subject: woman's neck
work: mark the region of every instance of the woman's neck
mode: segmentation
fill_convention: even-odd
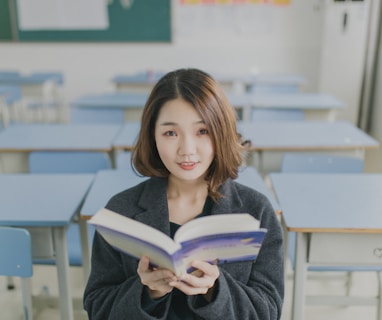
[[[206,181],[202,181],[186,183],[174,180],[175,179],[169,179],[167,190],[167,195],[170,221],[180,224],[182,224],[194,218],[202,212],[204,205],[206,199],[208,195],[208,186]]]

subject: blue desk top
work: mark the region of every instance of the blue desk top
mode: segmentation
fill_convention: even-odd
[[[281,208],[283,217],[288,228],[292,231],[305,231],[310,229],[319,232],[382,232],[382,216],[381,212],[382,186],[382,174],[299,174],[271,173],[270,178]]]
[[[326,149],[331,150],[342,149],[367,148],[378,147],[380,143],[361,130],[350,123],[343,121],[334,122],[316,121],[297,121],[295,122],[281,122],[247,123],[242,122],[238,124],[238,129],[245,139],[251,139],[253,150],[309,150]]]
[[[52,73],[47,73],[45,74],[39,73],[27,75],[15,74],[1,74],[0,72],[0,84],[4,84],[25,85],[30,85],[34,84],[39,85],[43,84],[48,81],[53,81],[57,84],[62,84],[59,82],[61,82],[60,78],[56,75]]]
[[[62,150],[100,151],[107,152],[112,150],[112,141],[120,129],[120,125],[76,125],[54,124],[22,124],[10,126],[0,132],[0,151],[20,151],[22,152],[35,150]]]
[[[78,108],[107,108],[105,109],[114,108],[143,108],[150,94],[142,93],[135,93],[117,92],[114,93],[107,93],[101,94],[85,95],[78,98],[71,102],[71,106]]]
[[[138,72],[134,74],[119,74],[113,77],[112,82],[119,84],[150,84],[156,83],[164,74],[165,76],[165,72],[159,71],[154,71],[146,70],[148,71],[144,71]]]
[[[69,224],[84,198],[93,180],[94,175],[90,174],[0,174],[0,225],[23,226],[63,226]]]
[[[82,216],[88,218],[95,214],[99,209],[103,208],[111,197],[119,192],[131,187],[147,179],[138,176],[131,170],[127,171],[123,170],[100,170],[97,174],[82,207],[80,211]],[[238,182],[253,188],[267,196],[276,211],[278,211],[279,207],[274,197],[271,192],[267,187],[261,177],[254,168],[248,167],[241,171],[239,175]]]
[[[287,109],[321,110],[340,109],[345,107],[344,103],[332,96],[326,94],[312,93],[290,93],[286,94],[256,93],[246,93],[242,94],[228,94],[228,98],[233,106],[249,106],[253,108],[262,108]]]
[[[81,209],[80,210],[81,216],[90,217],[96,213],[100,209],[104,207],[112,196],[139,183],[143,181],[148,178],[143,178],[138,176],[131,170],[100,170],[96,175],[94,181],[92,185]]]

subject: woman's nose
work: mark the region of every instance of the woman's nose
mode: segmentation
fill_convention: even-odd
[[[179,141],[179,146],[178,151],[180,155],[185,156],[195,154],[196,150],[196,142],[194,138],[195,137],[187,136],[189,135],[185,136]]]

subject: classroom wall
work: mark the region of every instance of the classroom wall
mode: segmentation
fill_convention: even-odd
[[[370,133],[377,139],[382,142],[382,90],[379,88],[382,88],[382,31],[380,37],[380,42],[379,49],[378,60],[376,68],[376,80],[374,90],[374,95],[372,105],[372,115],[370,121],[371,125],[371,129]]]
[[[173,38],[171,43],[0,43],[0,69],[16,69],[26,73],[35,70],[63,70],[66,80],[65,86],[67,101],[71,100],[82,94],[113,90],[111,79],[116,73],[127,73],[147,69],[157,69],[166,70],[181,67],[199,67],[211,72],[228,73],[245,73],[249,71],[292,73],[303,75],[307,80],[306,91],[317,91],[317,79],[319,74],[322,21],[323,12],[321,0],[292,0],[290,6],[253,5],[245,10],[234,7],[224,9],[220,6],[210,6],[187,8],[181,6],[177,0],[172,0],[172,20]]]

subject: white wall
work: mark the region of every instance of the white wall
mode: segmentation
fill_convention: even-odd
[[[66,80],[66,94],[68,102],[82,94],[108,91],[113,89],[111,79],[116,73],[127,73],[149,68],[165,70],[181,67],[199,67],[211,72],[228,73],[244,73],[254,69],[264,72],[296,73],[307,78],[306,91],[317,91],[317,80],[319,71],[322,22],[323,13],[320,0],[292,0],[290,6],[282,6],[252,5],[246,9],[235,7],[222,9],[222,6],[204,7],[203,11],[196,7],[190,8],[181,7],[176,0],[172,0],[173,20],[173,42],[164,44],[150,43],[146,44],[128,43],[0,43],[0,69],[16,69],[26,73],[36,70],[63,70]]]

